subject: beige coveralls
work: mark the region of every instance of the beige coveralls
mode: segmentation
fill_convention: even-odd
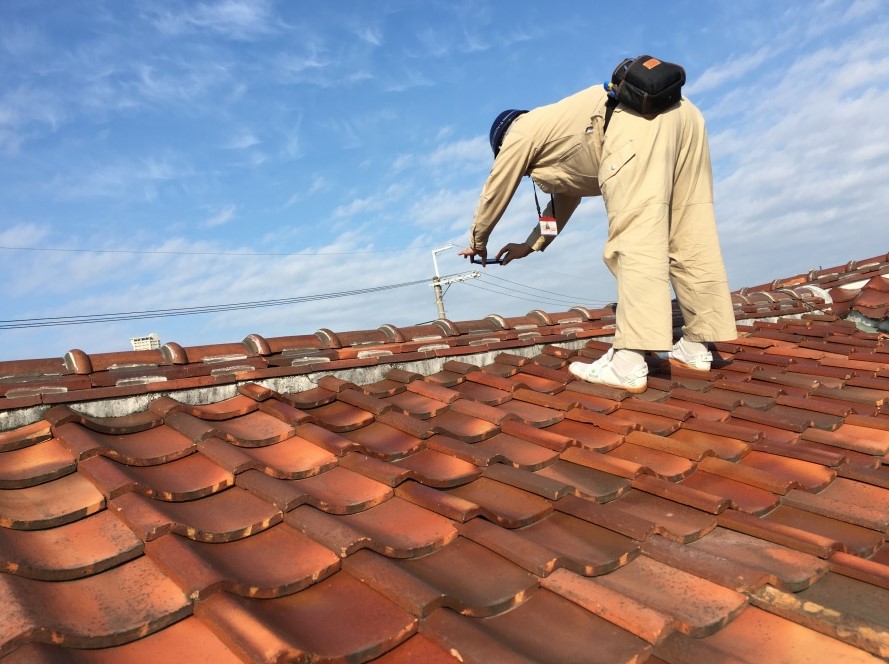
[[[476,250],[486,248],[489,236],[505,210],[523,176],[529,174],[542,191],[554,195],[556,221],[560,232],[584,196],[603,195],[609,226],[603,260],[617,279],[618,295],[614,347],[642,350],[668,350],[673,344],[670,284],[677,296],[684,319],[683,336],[690,341],[703,342],[736,339],[735,320],[717,234],[713,207],[711,166],[705,126],[699,110],[686,99],[656,117],[644,116],[618,105],[603,139],[606,94],[602,86],[593,86],[553,104],[534,109],[516,118],[505,136],[481,195],[470,234],[470,246]],[[554,238],[541,236],[537,225],[526,241],[533,249],[543,251]],[[551,202],[544,214],[553,214]]]

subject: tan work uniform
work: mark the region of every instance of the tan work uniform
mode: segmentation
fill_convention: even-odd
[[[618,105],[603,138],[606,92],[596,85],[550,105],[537,108],[517,117],[509,128],[481,195],[470,234],[470,247],[482,250],[524,175],[529,175],[541,189],[555,198],[544,213],[555,216],[560,232],[584,196],[603,196],[610,227],[603,260],[617,279],[618,301],[614,347],[644,350],[668,350],[673,344],[670,284],[677,296],[684,319],[683,336],[690,341],[703,342],[736,339],[735,320],[715,224],[710,156],[703,116],[687,99],[653,118]],[[543,251],[554,238],[541,235],[537,224],[525,242],[535,250]]]

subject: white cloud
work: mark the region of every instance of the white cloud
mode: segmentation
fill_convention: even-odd
[[[165,11],[156,11],[151,19],[157,29],[171,35],[178,35],[188,32],[203,30],[209,30],[225,37],[236,40],[246,40],[261,37],[277,30],[277,21],[272,14],[272,6],[267,0],[221,0],[217,2],[207,2],[199,3],[180,13]]]
[[[201,224],[203,228],[211,228],[223,225],[234,219],[237,213],[237,206],[233,204],[227,204],[217,212],[210,217],[204,220]]]

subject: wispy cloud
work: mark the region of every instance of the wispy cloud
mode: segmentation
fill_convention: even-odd
[[[158,30],[170,35],[177,35],[198,30],[209,30],[229,39],[242,40],[254,39],[273,32],[279,27],[272,11],[272,4],[266,0],[221,0],[217,2],[199,3],[186,11],[176,12],[158,10],[149,14],[151,20]]]
[[[236,217],[238,207],[234,204],[228,204],[210,217],[204,220],[201,225],[205,228],[213,228],[227,223]]]

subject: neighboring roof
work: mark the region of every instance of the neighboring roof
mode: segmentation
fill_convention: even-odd
[[[718,361],[709,373],[677,369],[651,355],[648,391],[638,396],[573,380],[566,367],[571,360],[591,361],[609,347],[614,308],[454,322],[272,339],[252,335],[238,344],[94,355],[75,350],[58,359],[0,363],[0,658],[5,662],[452,662],[867,662],[889,657],[889,346],[885,333],[865,331],[836,314],[857,310],[877,325],[889,304],[889,255],[778,281],[733,294],[740,338],[716,345]]]

